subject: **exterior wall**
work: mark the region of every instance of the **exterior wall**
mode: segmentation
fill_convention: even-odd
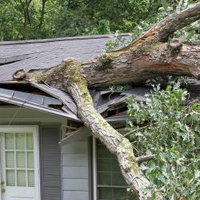
[[[61,138],[62,127],[67,123],[67,120],[64,118],[32,110],[19,107],[11,106],[4,107],[0,107],[0,124],[9,126],[12,125],[35,125],[39,126],[39,135],[40,157],[40,185],[41,199],[48,200],[61,200],[61,182],[62,184],[61,177],[61,152],[60,154],[61,149],[58,143]]]
[[[65,126],[67,123],[67,119],[53,115],[47,114],[32,110],[19,107],[11,106],[6,106],[4,107],[0,107],[0,124],[7,125],[38,125],[40,128],[40,147],[41,191],[41,199],[50,200],[87,200],[91,199],[89,191],[90,191],[89,180],[89,159],[91,159],[88,155],[88,151],[90,147],[89,142],[86,135],[86,139],[80,141],[72,142],[61,147],[60,147],[58,143],[59,139],[58,137],[61,132],[64,136],[65,130]],[[53,170],[56,175],[56,177],[53,176]],[[57,179],[61,177],[60,181]],[[53,144],[49,143],[50,140]],[[59,161],[61,163],[56,163]],[[54,166],[52,170],[50,169]]]
[[[45,113],[37,111],[15,106],[5,106],[1,107],[0,105],[0,124],[9,125],[22,124],[20,125],[29,124],[35,124],[39,125],[48,124],[61,124],[63,125],[67,123],[67,119],[63,117],[57,117],[56,115],[50,114]]]
[[[89,172],[88,165],[89,167],[88,146],[88,139],[84,139],[84,140],[73,142],[62,147],[61,151],[62,165],[62,193],[63,195],[62,200],[89,200]]]

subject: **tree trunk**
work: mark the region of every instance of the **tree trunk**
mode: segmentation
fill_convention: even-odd
[[[42,0],[42,6],[40,19],[39,26],[39,31],[43,30],[42,29],[43,24],[44,20],[45,12],[45,8],[47,1],[48,0]]]
[[[74,99],[77,105],[78,109],[78,114],[85,126],[90,128],[94,136],[100,140],[117,158],[123,175],[128,184],[134,191],[136,193],[139,195],[140,199],[146,199],[151,196],[151,192],[145,189],[147,187],[152,187],[151,183],[146,179],[138,166],[137,162],[132,150],[132,146],[128,140],[107,123],[103,117],[97,112],[93,105],[92,99],[87,88],[87,81],[82,74],[80,70],[81,64],[73,59],[67,59],[58,67],[48,71],[48,74],[44,80],[49,84],[53,86],[68,92]]]
[[[24,28],[26,28],[28,24],[31,26],[30,10],[30,5],[32,1],[33,0],[27,0],[24,2],[21,0],[20,1],[20,3],[22,7],[23,13],[24,17],[23,15],[24,19]]]
[[[177,75],[192,76],[200,80],[200,45],[183,44],[179,39],[174,39],[167,43],[164,43],[170,34],[179,29],[199,19],[200,19],[200,3],[197,3],[194,7],[168,17],[157,24],[139,39],[128,46],[119,50],[103,54],[98,57],[82,63],[78,62],[71,58],[64,60],[60,65],[45,71],[41,72],[27,74],[27,78],[31,81],[44,81],[49,84],[71,94],[78,107],[78,114],[85,126],[89,127],[94,136],[100,140],[117,158],[123,175],[127,183],[133,191],[137,193],[140,200],[146,200],[152,195],[151,188],[156,187],[148,181],[140,169],[132,150],[132,146],[128,140],[109,125],[99,113],[95,109],[93,105],[92,99],[87,88],[90,87],[104,87],[115,84],[130,83],[141,83],[150,78],[167,75]],[[157,200],[164,198],[157,192]]]
[[[82,69],[87,79],[89,87],[103,87],[111,85],[127,83],[131,83],[138,84],[144,82],[145,80],[159,76],[169,75],[171,74],[181,76],[193,76],[198,79],[200,79],[200,46],[183,44],[177,39],[173,39],[172,41],[166,44],[166,43],[157,42],[150,40],[131,48],[129,51],[113,52],[101,55],[99,58],[96,58],[87,62],[83,63]]]

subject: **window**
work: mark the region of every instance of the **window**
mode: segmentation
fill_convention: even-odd
[[[6,200],[15,198],[16,199],[40,199],[40,187],[39,164],[39,155],[38,126],[22,126],[18,125],[14,126],[3,126],[3,124],[0,128],[0,165],[1,163],[0,170],[1,180],[2,182],[3,194],[2,198]]]
[[[126,191],[128,187],[122,175],[117,161],[114,155],[113,155],[106,149],[104,145],[103,145],[98,141],[96,141],[96,172],[97,196],[97,200],[137,200],[136,196]]]
[[[33,133],[5,133],[5,165],[6,181],[6,185],[9,186],[17,186],[30,187],[34,187],[34,158],[33,137]]]

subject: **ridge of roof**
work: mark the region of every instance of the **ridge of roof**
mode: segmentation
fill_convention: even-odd
[[[7,45],[12,45],[27,44],[42,43],[55,42],[62,41],[79,40],[86,40],[97,39],[110,38],[114,37],[114,34],[107,34],[105,35],[94,35],[82,36],[66,37],[57,38],[41,39],[25,40],[8,41],[4,41],[0,42],[0,46]],[[130,36],[130,33],[124,33],[119,35],[122,35],[120,36],[126,37]]]

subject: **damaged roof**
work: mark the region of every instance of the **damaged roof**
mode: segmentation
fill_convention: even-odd
[[[81,62],[101,54],[106,42],[114,37],[111,35],[105,35],[101,36],[76,37],[68,38],[64,38],[40,40],[19,41],[5,42],[0,42],[0,105],[10,104],[37,110],[65,117],[75,121],[81,121],[77,116],[77,107],[73,100],[68,94],[63,92],[44,83],[39,83],[41,84],[25,81],[17,82],[12,80],[12,74],[22,68],[27,71],[51,68],[61,63],[61,61],[67,57],[73,57]],[[127,117],[125,110],[125,99],[134,94],[139,101],[145,101],[145,94],[149,93],[152,88],[148,86],[140,86],[128,91],[98,91],[96,90],[90,91],[94,102],[94,106],[103,117],[110,123],[120,122],[124,122]],[[196,98],[200,97],[200,82],[197,82],[188,88],[192,97]]]
[[[0,82],[0,105],[11,104],[36,110],[53,114],[60,116],[66,117],[71,120],[77,121],[81,121],[77,116],[77,109],[76,105],[73,100],[68,94],[61,91],[57,89],[43,83],[26,82],[24,81],[20,82],[12,81],[6,82]],[[125,99],[135,93],[137,100],[141,101],[145,100],[144,95],[150,91],[150,87],[137,87],[129,91],[124,92],[104,91],[90,91],[94,102],[95,109],[106,118],[108,122],[124,122],[127,117],[126,113],[124,112],[125,104]],[[117,110],[120,113],[116,113]]]
[[[37,40],[17,41],[4,42],[0,42],[0,81],[12,80],[12,74],[18,70],[22,68],[28,71],[34,69],[39,69],[50,68],[55,66],[61,63],[61,61],[68,57],[72,57],[80,61],[87,60],[101,54],[104,48],[106,43],[113,38],[113,35],[102,35],[100,36],[73,37],[64,38],[50,39]],[[125,33],[124,36],[128,36]]]

